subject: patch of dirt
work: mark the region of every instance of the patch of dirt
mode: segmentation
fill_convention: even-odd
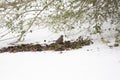
[[[71,41],[64,41],[63,43],[63,36],[62,35],[56,40],[57,41],[48,45],[48,44],[41,45],[43,44],[24,44],[13,46],[5,47],[1,49],[0,48],[0,53],[6,52],[10,52],[14,53],[18,52],[33,51],[43,51],[50,50],[59,51],[68,50],[82,48],[82,46],[89,45],[93,43],[90,39],[84,39],[81,37],[80,37],[74,41],[73,42]]]

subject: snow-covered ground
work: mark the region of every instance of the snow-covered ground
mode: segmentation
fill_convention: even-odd
[[[120,47],[116,47],[110,48],[107,46],[97,42],[89,46],[84,46],[83,48],[74,50],[59,52],[58,50],[57,52],[53,51],[31,52],[27,52],[11,53],[6,53],[0,54],[0,80],[120,80]],[[44,39],[48,41],[45,43],[49,43],[55,40],[63,33],[58,34],[54,34],[50,32],[51,31],[45,29],[41,29],[27,35],[24,42],[20,42],[19,44],[24,43],[32,43],[30,42],[37,43],[44,43]],[[0,47],[8,46],[9,41],[0,42]]]

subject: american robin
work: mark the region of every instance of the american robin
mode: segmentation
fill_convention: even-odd
[[[63,42],[63,35],[61,35],[56,41],[57,44],[62,44]]]

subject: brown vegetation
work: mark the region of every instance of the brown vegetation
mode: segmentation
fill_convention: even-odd
[[[73,42],[69,41],[64,41],[63,43],[63,36],[59,36],[61,37],[57,39],[55,43],[52,43],[48,45],[49,44],[40,45],[42,44],[24,44],[13,46],[5,47],[1,49],[0,48],[0,53],[7,52],[14,52],[12,53],[18,52],[33,51],[41,51],[52,50],[59,51],[68,50],[82,48],[82,46],[93,44],[91,43],[93,42],[89,39],[84,39],[81,37],[80,37],[74,41]]]

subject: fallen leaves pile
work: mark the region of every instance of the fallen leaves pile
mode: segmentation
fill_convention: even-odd
[[[82,48],[82,46],[89,45],[93,43],[90,39],[84,39],[80,36],[81,37],[77,37],[79,38],[74,41],[64,41],[64,43],[62,38],[59,44],[58,41],[58,39],[56,40],[57,41],[48,45],[48,44],[41,45],[43,44],[31,44],[33,43],[29,44],[24,44],[13,46],[5,47],[0,49],[0,53],[6,52],[10,52],[14,53],[18,52],[33,51],[45,51],[50,50],[59,51],[68,50]]]

